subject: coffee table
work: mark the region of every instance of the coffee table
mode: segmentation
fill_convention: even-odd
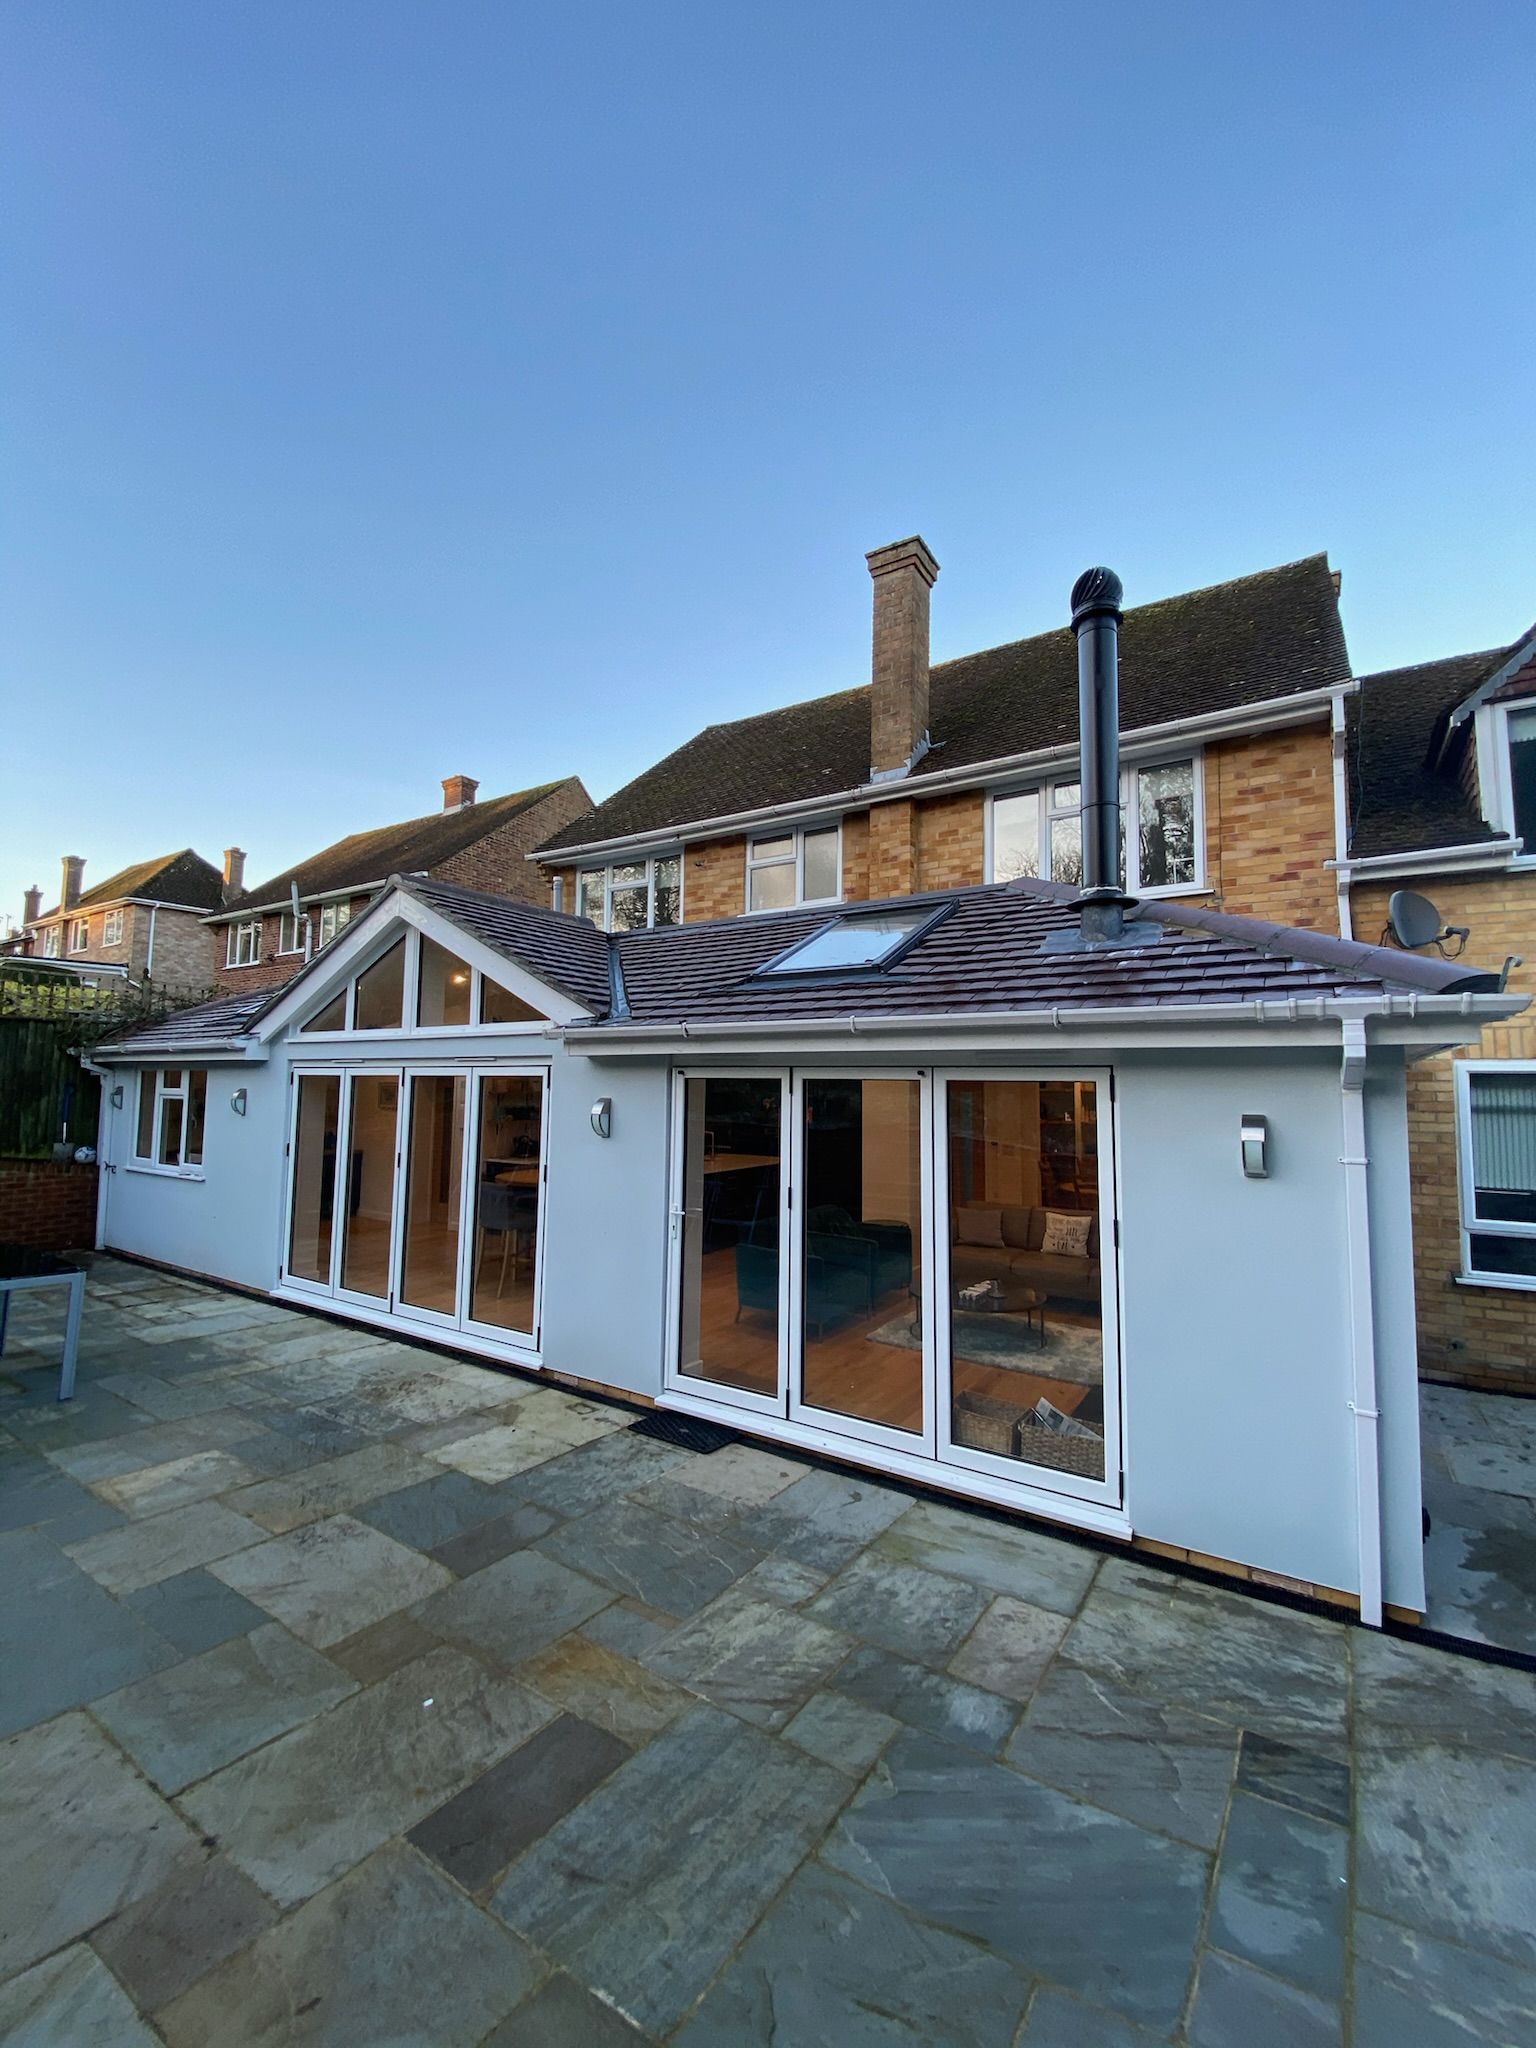
[[[951,1285],[950,1294],[952,1308],[965,1313],[1005,1313],[1022,1318],[1026,1327],[1034,1336],[1036,1348],[1044,1350],[1047,1339],[1045,1312],[1048,1296],[1037,1289],[1017,1284],[1005,1278],[999,1280],[1000,1296],[984,1301],[961,1301],[962,1285]],[[912,1335],[921,1334],[922,1295],[920,1285],[914,1284],[909,1289],[913,1304]]]
[[[79,1331],[82,1317],[85,1275],[83,1270],[56,1256],[21,1246],[0,1245],[0,1355],[3,1351],[11,1294],[19,1290],[61,1284],[70,1289],[58,1400],[70,1400],[74,1392]]]

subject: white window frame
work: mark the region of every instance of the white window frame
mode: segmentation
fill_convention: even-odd
[[[844,890],[842,818],[797,826],[784,826],[747,835],[745,846],[745,860],[743,906],[746,915],[767,915],[790,908],[842,903]],[[807,836],[830,832],[835,837],[836,877],[834,893],[829,896],[808,897],[805,892],[805,841]],[[795,885],[793,902],[789,905],[756,909],[752,906],[752,878],[756,871],[793,865]],[[753,857],[756,845],[786,838],[793,840],[793,853],[761,859]]]
[[[243,919],[233,922],[227,927],[226,956],[225,966],[228,970],[259,965],[261,958],[262,919],[258,917],[253,919]]]
[[[125,912],[120,908],[109,910],[104,914],[102,944],[106,946],[120,945],[124,940]]]
[[[483,988],[489,982],[498,988],[507,986],[455,952],[470,974],[468,1020],[461,1024],[418,1024],[422,941],[426,934],[410,927],[395,930],[351,967],[344,982],[332,984],[323,999],[317,999],[293,1025],[294,1045],[305,1047],[345,1039],[358,1041],[359,1046],[402,1038],[424,1039],[467,1035],[521,1038],[544,1036],[551,1028],[548,1016],[513,1022],[483,1023],[479,1021]],[[360,1032],[356,1026],[356,984],[403,936],[407,945],[404,962],[401,1025]],[[333,1030],[304,1030],[304,1019],[325,1009],[339,994],[343,999],[343,1022]]]
[[[205,1178],[203,1160],[187,1161],[186,1156],[192,1078],[195,1071],[203,1074],[204,1120],[204,1147],[205,1151],[209,1097],[209,1071],[182,1066],[178,1069],[140,1069],[139,1098],[135,1103],[130,1130],[130,1166],[133,1171],[200,1181]],[[162,1162],[159,1156],[166,1104],[179,1100],[182,1105],[181,1139],[176,1162]],[[145,1087],[153,1087],[156,1096],[152,1122],[152,1153],[146,1156],[138,1151],[142,1097]],[[168,1088],[166,1078],[169,1072],[177,1072],[180,1077],[178,1085]]]
[[[1164,898],[1204,893],[1207,889],[1203,749],[1197,747],[1123,763],[1120,792],[1125,831],[1127,892],[1137,897]],[[1175,766],[1188,760],[1192,766],[1193,834],[1196,858],[1194,879],[1183,883],[1141,886],[1139,872],[1139,777],[1142,772]],[[999,802],[1033,793],[1038,799],[1040,820],[1039,875],[1050,878],[1048,825],[1051,817],[1081,817],[1081,804],[1053,806],[1051,800],[1054,789],[1080,785],[1076,769],[1044,780],[1008,783],[988,792],[985,814],[984,875],[989,884],[998,880],[995,870],[996,833],[993,808]]]
[[[56,923],[45,928],[43,934],[42,957],[56,959],[62,956],[62,930],[60,925]]]
[[[309,921],[307,911],[301,909],[296,920],[291,909],[280,913],[278,949],[279,957],[290,957],[304,954],[305,948],[305,937]]]
[[[340,899],[323,905],[320,911],[317,947],[322,948],[331,943],[345,928],[353,916],[350,899]]]
[[[1478,708],[1475,717],[1479,795],[1481,807],[1490,825],[1512,838],[1517,832],[1511,771],[1509,717],[1511,711],[1536,710],[1536,695],[1523,698],[1485,704]],[[1515,867],[1536,869],[1536,844],[1527,844],[1511,863]]]
[[[1536,1276],[1490,1272],[1473,1265],[1472,1236],[1536,1239],[1536,1223],[1489,1221],[1476,1217],[1474,1162],[1472,1143],[1472,1079],[1479,1074],[1527,1078],[1536,1091],[1536,1061],[1463,1059],[1453,1062],[1456,1108],[1458,1190],[1462,1281],[1472,1285],[1536,1293]]]
[[[90,920],[88,916],[81,916],[70,919],[68,930],[68,951],[72,954],[88,951],[90,944]]]
[[[575,897],[574,914],[582,916],[583,880],[600,874],[603,879],[603,912],[600,930],[611,931],[611,909],[615,867],[644,865],[645,871],[644,886],[647,893],[647,912],[646,929],[655,928],[656,883],[655,872],[657,863],[675,860],[678,865],[678,924],[684,921],[683,896],[685,864],[681,848],[627,861],[610,862],[605,865],[591,864],[576,869],[574,884]],[[616,885],[621,888],[636,888],[642,886],[639,882],[627,882]],[[559,891],[562,878],[556,876],[554,887]],[[558,900],[553,907],[561,909]]]

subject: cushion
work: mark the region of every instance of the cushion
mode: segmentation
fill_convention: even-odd
[[[987,1209],[965,1204],[956,1210],[955,1225],[957,1241],[963,1244],[1001,1248],[1003,1242],[1001,1210]]]
[[[1092,1217],[1089,1213],[1046,1211],[1041,1249],[1045,1253],[1086,1257]]]
[[[1006,1205],[1001,1212],[1004,1244],[1017,1249],[1039,1249],[1043,1227],[1042,1212],[1038,1209],[1022,1206]]]

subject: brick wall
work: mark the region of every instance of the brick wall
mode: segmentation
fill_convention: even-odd
[[[201,992],[210,989],[216,981],[215,956],[209,927],[202,923],[202,913],[162,908],[156,910],[151,975],[159,987]],[[149,912],[143,910],[144,928],[143,945],[147,956]],[[135,945],[140,943],[136,932]]]
[[[7,1158],[0,1160],[0,1241],[55,1253],[90,1248],[95,1245],[98,1166]]]
[[[1408,1109],[1411,1152],[1416,1301],[1421,1373],[1466,1384],[1536,1392],[1536,1292],[1461,1283],[1454,1063],[1465,1057],[1536,1060],[1536,1015],[1528,1013],[1484,1032],[1479,1044],[1412,1064],[1408,1070]],[[1536,993],[1536,877],[1523,874],[1480,877],[1435,876],[1423,883],[1448,923],[1470,927],[1467,957],[1478,966],[1497,968],[1509,953],[1524,953],[1525,964],[1511,973],[1510,987]],[[1352,891],[1353,928],[1360,940],[1377,942],[1385,925],[1389,886],[1373,886]],[[1399,886],[1416,886],[1407,876]]]
[[[538,866],[525,858],[530,851],[591,809],[591,801],[580,781],[572,778],[556,786],[548,796],[433,869],[433,878],[470,889],[507,894],[514,899],[547,907],[550,901],[548,881]]]
[[[870,900],[872,896],[884,892],[878,889],[871,874],[869,812],[859,812],[843,817],[841,834],[842,886],[843,900],[851,902]]]
[[[226,966],[229,926],[205,927],[205,932],[212,942],[215,968],[214,977],[219,993],[246,992],[283,986],[306,964],[302,953],[280,953],[283,918],[281,912],[263,916],[260,958],[249,966]],[[320,908],[317,904],[308,910],[312,947],[319,949]],[[361,915],[373,899],[371,895],[360,894],[347,900],[352,918]]]
[[[741,836],[687,846],[684,853],[685,865],[683,901],[685,922],[695,922],[738,915],[745,910],[745,839]]]
[[[868,814],[868,840],[869,886],[875,899],[913,894],[917,886],[918,805],[908,800],[874,805]]]
[[[917,825],[917,890],[941,890],[976,885],[985,881],[985,796],[979,790],[929,800],[919,806]]]
[[[1205,749],[1207,883],[1224,910],[1319,930],[1338,931],[1336,884],[1323,864],[1335,855],[1332,742],[1328,725],[1320,724],[1213,743]]]

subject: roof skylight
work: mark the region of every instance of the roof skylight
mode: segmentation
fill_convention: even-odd
[[[851,973],[873,970],[887,965],[937,914],[931,904],[913,908],[839,917],[756,970],[758,976]]]

